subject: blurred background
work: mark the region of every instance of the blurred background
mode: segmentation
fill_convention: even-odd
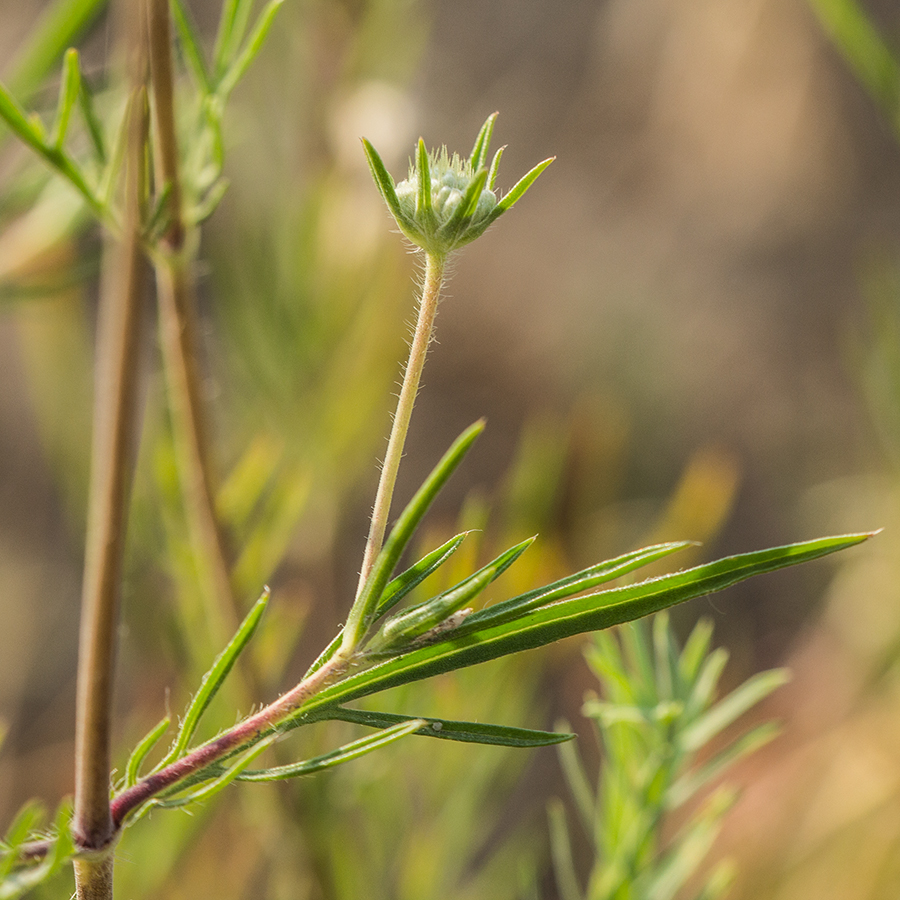
[[[406,500],[452,438],[483,414],[489,429],[440,502],[423,547],[451,534],[457,523],[484,528],[478,553],[539,531],[542,539],[518,579],[548,578],[657,539],[703,540],[691,561],[832,533],[885,528],[880,537],[839,560],[763,578],[677,611],[682,628],[706,614],[730,653],[729,684],[767,666],[789,664],[796,676],[766,710],[784,721],[784,734],[739,771],[744,794],[715,853],[737,859],[735,898],[896,898],[900,892],[900,616],[898,557],[900,426],[900,142],[804,0],[301,0],[289,4],[225,115],[227,195],[204,230],[199,272],[208,407],[245,607],[267,580],[277,600],[257,665],[267,697],[300,675],[349,607],[413,303],[416,268],[373,188],[357,138],[368,136],[399,179],[417,138],[466,153],[486,115],[499,109],[494,145],[508,144],[499,180],[505,189],[540,159],[558,157],[519,207],[459,257],[442,306],[398,491]],[[70,790],[75,656],[90,420],[92,329],[100,239],[69,199],[20,176],[24,155],[7,139],[2,147],[0,217],[0,563],[0,714],[9,731],[0,759],[0,819],[34,794],[52,804]],[[308,784],[270,790],[243,786],[209,811],[138,826],[117,874],[128,896],[246,896],[263,871],[267,897],[519,896],[523,883],[550,897],[543,804],[564,790],[553,753],[448,746],[424,753],[412,742]],[[146,420],[138,463],[122,626],[119,743],[124,752],[170,707],[179,710],[215,651],[213,636],[184,637],[205,615],[192,590],[156,347],[146,346]],[[574,642],[397,697],[404,711],[472,718],[473,696],[496,721],[549,728],[560,714],[575,720],[590,679]],[[0,52],[5,80],[42,4],[6,2]],[[100,83],[109,27],[101,14],[79,42]],[[863,6],[887,39],[900,36],[900,17],[892,0],[871,0]],[[212,34],[218,9],[206,1],[191,6],[200,28]],[[55,101],[53,82],[33,103]],[[348,843],[358,848],[355,861],[338,856]],[[22,212],[37,196],[43,215]],[[581,751],[597,762],[588,733]],[[140,861],[157,860],[152,880]],[[255,838],[239,838],[248,818]]]

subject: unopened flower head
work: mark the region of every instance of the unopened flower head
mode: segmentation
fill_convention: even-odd
[[[503,149],[498,150],[487,169],[488,150],[497,113],[489,117],[480,131],[471,155],[465,160],[457,154],[450,155],[445,147],[429,154],[420,138],[415,158],[411,163],[407,180],[395,184],[373,146],[364,139],[363,143],[374,179],[400,229],[412,243],[432,254],[443,257],[480,236],[497,218],[514,205],[552,160],[545,160],[523,177],[508,194],[498,199],[494,186]]]

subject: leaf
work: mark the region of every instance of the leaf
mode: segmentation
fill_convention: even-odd
[[[72,112],[80,92],[81,82],[78,51],[74,49],[70,49],[65,52],[63,67],[63,75],[61,80],[59,97],[55,121],[51,133],[50,142],[58,150],[62,148],[67,132]]]
[[[574,743],[567,743],[559,748],[559,759],[577,811],[586,835],[590,838],[593,833],[595,813],[597,798],[589,782],[581,760]]]
[[[107,157],[103,127],[96,113],[93,100],[93,93],[87,81],[82,77],[80,81],[80,89],[78,95],[78,100],[82,116],[86,124],[97,162],[102,165],[106,163]]]
[[[757,674],[746,681],[689,726],[682,734],[682,744],[687,751],[695,751],[703,746],[766,696],[790,680],[788,669],[776,669]]]
[[[156,771],[183,755],[206,709],[215,696],[239,656],[255,632],[270,599],[270,592],[267,587],[242,622],[233,638],[214,662],[210,670],[204,675],[199,689],[185,715],[173,748],[162,762],[156,767]]]
[[[376,648],[374,640],[371,651],[380,652],[394,646],[401,634],[417,637],[429,629],[438,625],[452,614],[463,607],[510,567],[536,539],[530,538],[505,551],[492,561],[447,590],[412,607],[405,609],[384,623],[377,637],[384,638]]]
[[[504,212],[513,207],[518,200],[522,197],[547,167],[555,160],[554,156],[543,161],[537,165],[518,181],[514,186],[499,202],[494,212],[493,217],[495,219]]]
[[[421,559],[411,567],[388,583],[377,606],[373,619],[377,619],[394,606],[453,555],[469,532],[465,532],[454,537]],[[304,677],[308,677],[335,654],[342,641],[342,632],[338,634],[320,654],[307,671]]]
[[[370,623],[375,610],[384,591],[389,577],[409,541],[437,494],[461,462],[486,425],[483,420],[479,420],[462,433],[443,456],[401,514],[376,559],[371,572],[353,605],[344,628],[343,646],[347,650],[355,649]]]
[[[692,542],[674,542],[650,547],[628,553],[614,559],[597,564],[545,586],[493,605],[470,616],[466,624],[468,628],[490,624],[495,625],[518,618],[533,609],[576,594],[619,577],[686,547],[692,546]]]
[[[665,807],[672,810],[682,805],[713,780],[719,776],[735,762],[752,753],[772,740],[780,733],[780,728],[775,723],[764,723],[732,742],[722,751],[699,767],[690,771],[676,780],[666,792]]]
[[[456,721],[430,717],[413,717],[389,713],[365,711],[339,707],[330,710],[320,718],[334,719],[374,727],[383,728],[414,720],[424,723],[413,733],[424,736],[453,741],[520,748],[530,748],[564,743],[575,738],[574,734],[556,731],[552,732],[483,723]]]
[[[181,0],[171,0],[171,10],[183,53],[188,66],[192,72],[199,88],[205,95],[212,92],[211,79],[204,60],[204,56],[199,36],[189,11]]]
[[[219,82],[217,92],[223,99],[228,97],[231,92],[241,80],[249,67],[258,54],[270,30],[276,15],[285,0],[270,0],[260,14],[248,40],[242,49]],[[248,12],[252,4],[252,0],[248,0],[246,4]]]
[[[54,66],[67,47],[71,46],[106,5],[106,0],[56,0],[46,6],[37,24],[30,30],[26,39],[20,47],[11,71],[9,83],[17,95],[28,97],[33,93]]]
[[[519,619],[497,625],[470,624],[472,615],[445,641],[426,646],[354,674],[320,692],[297,711],[299,716],[324,706],[339,704],[396,686],[540,646],[577,634],[610,627],[725,588],[753,576],[818,558],[867,540],[869,533],[819,539],[735,556],[629,586],[611,589],[557,602],[530,612]]]
[[[132,752],[126,765],[125,786],[129,787],[135,784],[140,776],[140,767],[148,754],[168,729],[170,722],[170,717],[166,716],[141,740]]]
[[[416,164],[418,179],[416,205],[417,214],[424,216],[431,223],[434,219],[434,212],[432,202],[432,193],[430,167],[428,153],[424,141],[420,136],[417,146],[417,164]]]
[[[473,172],[476,172],[486,166],[487,159],[495,123],[499,113],[494,112],[487,119],[480,130],[469,158],[469,163]]]
[[[246,772],[239,776],[240,781],[268,781],[281,780],[315,773],[358,758],[415,732],[422,727],[424,720],[412,719],[353,742],[327,754],[302,762],[284,766]]]
[[[583,895],[579,886],[573,859],[570,837],[563,805],[558,799],[554,798],[548,805],[548,814],[550,830],[551,852],[557,887],[561,900],[582,900]]]
[[[366,138],[362,138],[362,143],[372,175],[377,187],[390,211],[398,223],[412,228],[415,224],[407,217],[402,212],[393,179],[388,172],[375,148]]]
[[[213,52],[214,66],[217,83],[221,79],[233,62],[246,30],[253,4],[253,0],[225,0],[220,19]]]

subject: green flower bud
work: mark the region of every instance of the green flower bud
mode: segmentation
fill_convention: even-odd
[[[364,139],[363,143],[374,179],[400,229],[413,244],[436,256],[443,257],[480,236],[497,218],[514,205],[552,160],[545,160],[523,177],[507,195],[500,199],[493,189],[503,148],[494,155],[489,170],[486,164],[496,113],[489,117],[480,131],[471,155],[463,160],[457,153],[450,156],[445,146],[430,154],[420,138],[415,158],[411,163],[407,179],[396,185],[372,145]]]

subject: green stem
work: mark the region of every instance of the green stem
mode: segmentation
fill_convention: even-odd
[[[77,896],[86,900],[111,898],[112,868],[111,848],[115,834],[109,803],[111,758],[110,741],[113,674],[118,613],[118,598],[125,537],[133,446],[139,418],[137,363],[139,356],[142,288],[141,202],[144,192],[145,152],[148,128],[147,99],[143,83],[146,57],[140,14],[122,8],[127,15],[132,92],[129,106],[128,139],[122,240],[111,249],[102,285],[99,314],[93,436],[77,686],[74,837],[78,850],[90,852],[76,867]]]
[[[357,591],[358,598],[382,547],[399,466],[427,352],[432,336],[434,323],[444,277],[445,257],[427,253],[418,317],[400,392],[376,495]]]

